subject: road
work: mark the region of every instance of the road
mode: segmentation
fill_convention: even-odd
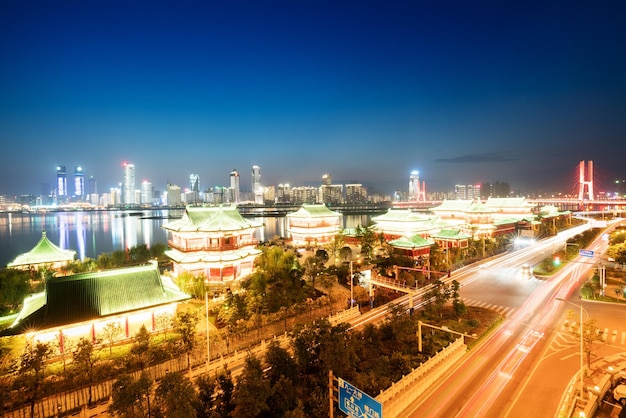
[[[521,266],[527,262],[533,265],[565,244],[566,237],[577,231],[570,231],[529,248],[503,256],[461,273],[457,278],[461,283],[461,296],[464,300],[509,312],[505,322],[486,339],[472,349],[454,370],[425,396],[418,398],[406,412],[406,416],[423,417],[525,417],[554,416],[559,406],[563,392],[580,367],[579,346],[568,333],[560,329],[559,324],[563,323],[567,309],[577,308],[557,299],[571,299],[572,303],[581,303],[576,297],[578,290],[594,264],[580,256],[549,279],[525,278],[521,276]],[[595,318],[624,318],[624,309],[599,304],[589,307],[592,303],[583,302],[585,308]],[[589,247],[599,255],[607,245],[605,241],[599,240]],[[606,355],[626,348],[619,345],[612,349],[605,344],[599,355]],[[606,322],[620,327],[616,319],[611,319]]]

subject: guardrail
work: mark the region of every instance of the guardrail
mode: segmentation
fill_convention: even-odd
[[[467,347],[464,343],[463,337],[460,337],[422,364],[417,368],[397,382],[393,383],[391,387],[381,392],[376,398],[383,406],[383,415],[387,418],[391,418],[403,416],[404,410],[418,397],[424,393],[466,353]]]

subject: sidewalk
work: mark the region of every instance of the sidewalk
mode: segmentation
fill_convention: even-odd
[[[619,384],[626,381],[626,351],[618,354],[598,359],[592,363],[590,368],[591,374],[586,377],[584,381],[586,395],[589,400],[584,405],[579,401],[574,409],[573,417],[578,417],[580,411],[586,411],[587,417],[606,418],[619,418],[623,407],[613,399],[613,389]]]

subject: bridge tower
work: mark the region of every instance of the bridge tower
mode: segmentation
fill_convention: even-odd
[[[585,161],[581,160],[579,164],[579,192],[578,199],[583,202],[585,194],[585,189],[586,187],[587,195],[589,200],[594,200],[593,181],[593,161],[587,161],[587,166],[585,170]]]

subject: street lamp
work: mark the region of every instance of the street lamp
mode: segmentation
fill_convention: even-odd
[[[582,304],[577,304],[561,298],[556,297],[556,300],[568,303],[575,306],[580,308],[580,360],[579,383],[579,393],[580,399],[583,399],[584,391],[584,358],[583,349],[584,345],[583,336],[583,308]]]
[[[353,290],[353,260],[351,259],[349,263],[350,263],[350,308],[354,307],[353,306],[354,299]],[[361,262],[360,261],[359,257],[357,260],[357,263]]]
[[[206,364],[207,374],[209,370],[210,356],[210,351],[209,328],[209,316],[208,299],[208,295],[209,281],[206,277],[204,281],[205,287],[205,305],[206,327],[206,333],[207,355],[207,360]]]

